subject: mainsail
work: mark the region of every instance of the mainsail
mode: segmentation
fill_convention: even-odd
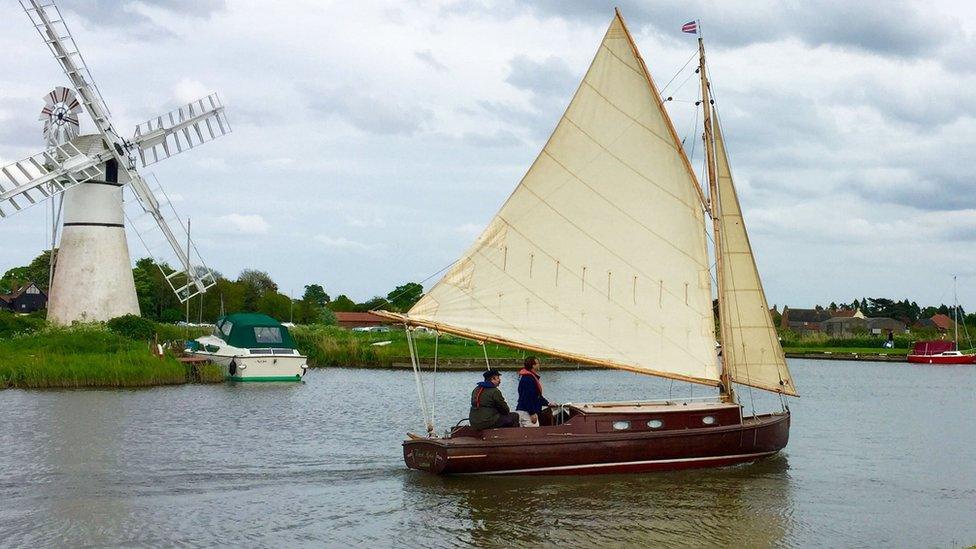
[[[769,310],[744,223],[730,168],[730,164],[719,124],[713,117],[716,168],[721,241],[720,246],[722,275],[719,279],[723,285],[720,302],[723,312],[722,340],[725,366],[734,382],[767,390],[797,396]]]
[[[710,274],[701,191],[656,89],[619,14],[615,16],[586,75],[548,142],[505,204],[470,249],[406,315],[382,314],[455,334],[606,366],[717,386],[720,378],[716,357]]]

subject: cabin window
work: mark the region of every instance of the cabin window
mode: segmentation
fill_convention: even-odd
[[[282,343],[282,337],[280,328],[276,327],[254,327],[255,341],[258,343]]]
[[[663,421],[659,419],[652,419],[647,422],[647,426],[652,429],[659,429],[663,427]]]
[[[232,322],[228,321],[224,321],[220,326],[220,330],[225,336],[229,336],[231,332],[233,324]]]
[[[629,421],[617,421],[612,424],[613,430],[625,430],[629,429],[631,425]]]
[[[273,354],[273,353],[272,349],[250,349],[249,351],[251,355],[256,354]]]
[[[290,349],[274,349],[273,348],[272,353],[276,355],[292,355],[297,353],[294,350]]]
[[[714,425],[716,422],[716,418],[713,416],[708,415],[710,416],[704,416],[702,419],[702,423],[706,425]]]
[[[40,291],[34,286],[29,287],[26,291],[27,294],[40,294]]]

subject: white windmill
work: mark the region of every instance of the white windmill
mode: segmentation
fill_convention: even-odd
[[[63,199],[61,238],[50,295],[48,319],[57,324],[69,324],[77,320],[100,321],[139,311],[125,231],[122,188],[127,184],[166,245],[165,259],[149,250],[158,264],[169,263],[176,271],[163,274],[182,303],[214,286],[215,279],[188,241],[186,230],[178,219],[172,224],[163,211],[172,207],[165,195],[156,193],[136,170],[137,158],[143,167],[231,132],[219,100],[215,93],[139,125],[131,139],[123,138],[110,119],[110,113],[54,1],[20,0],[20,3],[77,92],[59,86],[46,97],[47,104],[41,112],[48,149],[30,157],[0,168],[0,218],[60,195]],[[99,133],[90,135],[78,135],[81,106],[88,113]],[[148,236],[138,234],[145,244]]]

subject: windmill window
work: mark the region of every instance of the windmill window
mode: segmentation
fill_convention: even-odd
[[[280,328],[276,327],[254,327],[255,341],[258,343],[282,343],[282,337]]]
[[[706,425],[714,425],[716,422],[716,418],[713,416],[708,415],[710,416],[704,416],[702,419],[702,423]]]
[[[631,423],[628,421],[617,421],[612,424],[613,430],[625,430],[630,429]]]
[[[663,421],[659,419],[652,419],[647,422],[647,426],[652,429],[659,429],[663,427]]]

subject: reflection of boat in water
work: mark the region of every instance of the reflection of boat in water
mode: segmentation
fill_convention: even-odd
[[[444,508],[455,510],[450,516],[451,533],[457,544],[480,546],[672,547],[691,545],[705,547],[775,547],[783,544],[785,536],[796,527],[797,519],[793,517],[793,496],[788,457],[782,453],[752,465],[711,470],[680,471],[644,476],[638,475],[562,477],[557,483],[546,477],[435,477],[431,475],[408,475],[404,477],[404,503],[417,515],[414,523],[444,526]]]
[[[213,334],[188,342],[187,351],[191,355],[205,358],[223,367],[226,378],[232,381],[262,382],[277,381],[300,381],[307,369],[307,358],[299,353],[287,328],[279,322],[267,315],[252,313],[238,313],[222,317],[217,321]]]
[[[717,466],[752,461],[775,454],[789,442],[790,411],[745,416],[733,392],[734,383],[792,396],[796,392],[770,316],[744,224],[710,90],[701,38],[699,46],[709,197],[705,197],[652,80],[621,17],[617,13],[579,89],[542,152],[498,214],[464,256],[407,314],[375,312],[405,324],[429,436],[413,436],[402,444],[407,467],[437,473],[562,474],[647,471]],[[536,428],[476,430],[460,426],[441,439],[435,436],[409,328],[419,327],[585,363],[718,387],[718,396],[684,402],[658,401],[577,404],[560,407],[554,421]],[[716,359],[706,215],[714,233],[720,338],[725,343],[720,361]]]

